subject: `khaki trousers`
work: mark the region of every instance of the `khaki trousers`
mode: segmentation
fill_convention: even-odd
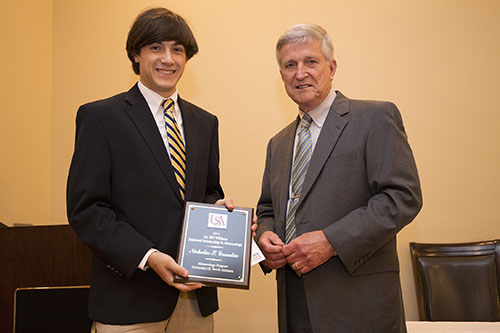
[[[95,332],[100,333],[130,333],[134,332],[155,333],[171,333],[175,332],[198,333],[214,333],[214,322],[213,315],[203,317],[200,313],[197,300],[194,292],[185,293],[181,292],[176,306],[170,318],[161,322],[143,323],[128,325],[111,325],[95,322]]]

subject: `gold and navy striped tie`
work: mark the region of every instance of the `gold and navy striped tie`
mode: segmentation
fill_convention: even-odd
[[[173,113],[174,109],[174,101],[171,99],[166,99],[162,101],[162,105],[164,112],[164,119],[167,132],[170,154],[171,163],[174,169],[174,173],[178,183],[181,196],[183,200],[185,196],[185,180],[186,160],[185,148],[181,134]]]
[[[301,128],[299,134],[292,170],[292,186],[291,195],[286,222],[285,227],[285,243],[288,244],[292,239],[296,237],[296,233],[295,214],[299,200],[303,183],[305,178],[312,154],[312,142],[310,130],[312,119],[309,114],[304,114],[300,124]]]

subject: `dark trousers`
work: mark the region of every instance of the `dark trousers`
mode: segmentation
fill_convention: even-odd
[[[307,303],[304,290],[303,279],[297,275],[293,269],[288,264],[285,269],[286,273],[286,304],[287,326],[287,333],[313,333],[308,312]]]

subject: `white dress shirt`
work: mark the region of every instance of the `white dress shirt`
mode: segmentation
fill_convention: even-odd
[[[138,87],[141,93],[146,100],[147,103],[154,118],[164,143],[166,149],[170,157],[170,151],[163,109],[161,103],[165,98],[147,87],[140,81],[138,83]],[[183,122],[180,108],[177,102],[178,98],[177,89],[172,95],[168,97],[174,101],[174,110],[173,112],[175,120],[178,126],[185,145],[183,126]],[[158,251],[157,249],[151,248],[145,255],[137,267],[143,270],[147,270],[148,268],[146,264],[149,257],[152,253]]]
[[[154,118],[167,150],[170,156],[170,151],[164,117],[163,109],[161,103],[165,98],[160,95],[154,91],[148,88],[140,81],[138,83],[138,87],[142,95],[144,96]],[[168,97],[174,101],[174,109],[173,114],[182,136],[185,145],[184,133],[183,128],[183,122],[180,108],[178,104],[178,94],[177,89],[172,95]]]

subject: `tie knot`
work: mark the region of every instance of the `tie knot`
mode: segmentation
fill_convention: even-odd
[[[174,101],[172,99],[168,98],[169,99],[164,99],[161,104],[163,109],[165,113],[169,112],[173,112]]]
[[[301,123],[302,128],[307,128],[311,125],[312,121],[312,119],[310,115],[306,113],[307,114],[304,114],[302,118]]]

